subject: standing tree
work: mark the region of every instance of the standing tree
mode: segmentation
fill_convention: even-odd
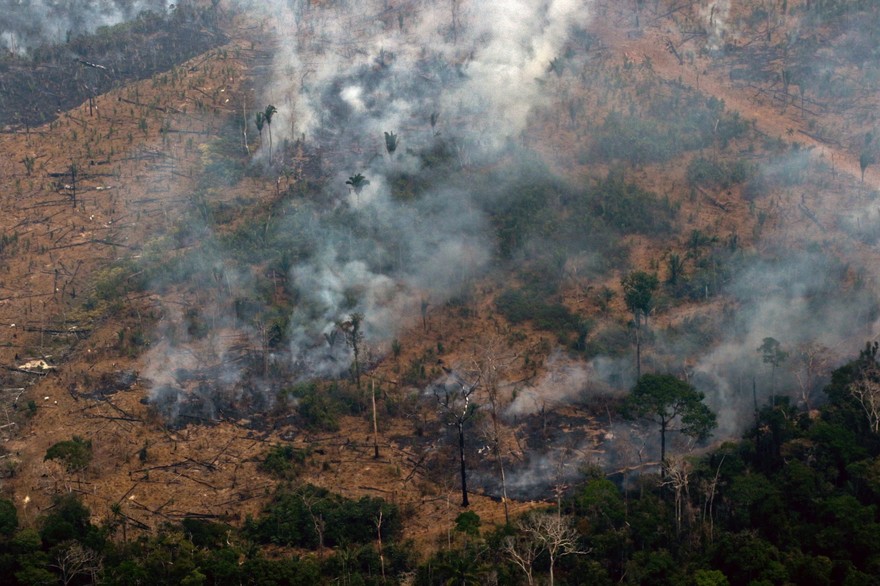
[[[497,466],[501,488],[501,496],[505,517],[505,523],[510,523],[506,476],[504,461],[503,429],[501,420],[505,399],[501,391],[504,376],[520,355],[508,351],[508,344],[500,336],[488,336],[478,340],[475,346],[473,370],[482,383],[488,403],[489,422],[484,431],[484,437],[489,443],[489,448]]]
[[[705,395],[686,382],[669,375],[646,374],[640,377],[624,404],[624,415],[629,418],[643,418],[659,425],[661,438],[661,465],[665,471],[666,461],[666,433],[677,431],[698,440],[706,439],[717,425],[715,415],[703,402]]]
[[[360,352],[364,336],[362,329],[362,325],[364,317],[362,313],[354,313],[349,316],[349,319],[338,324],[345,336],[346,343],[352,350],[354,358],[352,366],[352,370],[356,385],[357,390],[361,391],[360,370]]]
[[[399,143],[397,135],[392,132],[384,132],[385,145],[389,156],[393,157],[394,154],[398,147],[398,143]]]
[[[534,545],[526,548],[521,545],[515,550],[511,547],[514,543],[504,546],[508,555],[526,574],[531,585],[532,581],[531,572],[526,569],[526,564],[531,568],[531,563],[538,554],[545,552],[549,559],[549,585],[554,586],[555,582],[554,570],[556,562],[563,556],[575,554],[584,554],[589,552],[578,550],[578,534],[570,517],[555,515],[547,513],[535,513],[528,515],[517,523],[519,529],[525,536],[526,540],[532,541]],[[512,553],[515,551],[520,554],[520,560]]]
[[[680,254],[672,252],[666,260],[667,270],[666,284],[674,291],[676,290],[679,284],[684,278],[684,273],[685,261]]]
[[[653,294],[659,284],[659,280],[656,274],[649,273],[642,271],[635,271],[624,277],[621,282],[624,292],[624,300],[629,310],[633,312],[636,336],[636,354],[637,376],[641,377],[641,320],[643,316],[646,328],[648,323],[648,316],[654,307]]]
[[[269,157],[271,162],[272,156],[272,138],[271,127],[272,119],[275,113],[277,113],[277,108],[273,105],[268,105],[264,112],[264,116],[265,122],[268,128],[270,147],[270,153]]]
[[[861,175],[861,183],[864,183],[865,173],[868,167],[874,162],[874,158],[870,152],[866,150],[863,150],[860,155],[859,161],[860,165]]]
[[[357,174],[349,177],[345,184],[350,186],[350,187],[358,197],[363,188],[371,183],[367,180],[365,176],[360,173]]]
[[[456,427],[458,440],[462,498],[462,507],[469,507],[469,502],[467,488],[465,450],[465,435],[464,430],[466,425],[478,412],[477,406],[471,399],[480,384],[479,377],[474,383],[467,383],[453,374],[447,382],[433,386],[433,392],[440,408],[443,413],[448,425]]]
[[[255,119],[256,127],[258,131],[260,138],[261,144],[262,146],[262,133],[265,123],[265,116],[263,112],[257,112],[255,115]]]
[[[505,556],[525,573],[528,586],[534,585],[533,568],[534,560],[542,553],[541,545],[529,535],[522,535],[507,536],[502,544],[502,551]]]
[[[649,315],[654,308],[654,304],[653,294],[659,285],[659,281],[656,274],[639,271],[635,271],[624,277],[621,282],[624,292],[624,300],[629,310],[633,313],[637,326],[640,324],[641,318],[644,318],[645,325],[647,326]]]
[[[788,357],[788,353],[783,350],[780,342],[772,337],[766,337],[757,350],[762,356],[763,363],[771,365],[771,394],[775,394],[775,374],[776,370],[782,363],[786,361]]]
[[[876,434],[880,431],[880,371],[876,363],[872,361],[857,375],[848,387],[849,393],[857,402],[864,412],[871,431]]]

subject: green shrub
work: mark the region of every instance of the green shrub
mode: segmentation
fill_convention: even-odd
[[[259,465],[259,469],[276,477],[289,479],[296,475],[299,470],[306,460],[307,454],[306,450],[299,450],[288,444],[273,447],[266,455],[262,462]]]
[[[347,412],[347,406],[339,397],[339,390],[338,385],[331,385],[326,388],[321,388],[314,381],[297,385],[282,392],[282,397],[290,397],[296,400],[296,406],[297,412],[305,427],[317,431],[338,431],[339,427],[338,418]]]
[[[694,158],[688,166],[686,176],[688,183],[693,186],[727,189],[736,184],[742,183],[748,179],[751,174],[749,167],[742,159],[732,162],[720,162],[702,158]]]
[[[86,468],[90,462],[92,457],[92,444],[90,440],[85,440],[78,436],[73,436],[72,440],[62,441],[51,446],[47,451],[43,460],[58,460],[64,463],[70,472],[82,470]]]
[[[378,498],[364,497],[355,501],[311,485],[307,485],[295,492],[284,491],[277,494],[264,510],[261,516],[247,525],[246,530],[257,542],[316,549],[320,545],[319,536],[315,528],[315,519],[323,520],[323,545],[331,547],[348,544],[365,544],[376,540],[376,520],[381,512],[383,541],[391,541],[400,535],[401,527],[401,518],[397,507]]]

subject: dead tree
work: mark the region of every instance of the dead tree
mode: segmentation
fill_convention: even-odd
[[[504,351],[506,345],[498,336],[478,340],[475,355],[473,369],[486,392],[491,426],[486,430],[491,452],[495,460],[501,485],[501,495],[506,524],[510,522],[508,501],[506,487],[506,477],[502,445],[501,412],[503,408],[503,398],[500,391],[504,374],[518,358],[519,355]]]
[[[471,400],[480,383],[479,377],[474,383],[467,383],[453,373],[446,382],[434,386],[433,393],[448,425],[456,428],[458,439],[459,456],[462,498],[462,507],[469,507],[469,502],[467,488],[467,477],[465,451],[465,425],[474,418],[478,411],[476,403]]]
[[[689,481],[690,465],[684,458],[678,457],[669,458],[669,463],[666,469],[665,480],[663,485],[672,487],[674,496],[676,528],[678,533],[681,533],[682,525],[682,521],[689,499]]]
[[[95,551],[82,545],[74,540],[69,546],[59,552],[52,566],[60,571],[62,583],[66,586],[76,581],[78,577],[87,576],[89,583],[97,584],[102,570],[103,557]]]
[[[538,513],[528,515],[518,523],[519,529],[526,538],[533,541],[538,553],[546,552],[549,559],[549,584],[553,586],[555,565],[559,558],[569,555],[581,555],[589,552],[578,550],[578,533],[574,527],[572,519],[566,516],[561,516],[545,513]]]
[[[527,584],[530,586],[534,585],[533,568],[533,564],[535,560],[542,551],[541,544],[529,535],[520,534],[516,536],[507,536],[504,541],[502,547],[502,551],[505,556],[525,573],[527,580]]]
[[[849,389],[850,394],[859,404],[862,408],[867,418],[870,430],[875,434],[880,432],[880,369],[873,365],[864,369],[860,375],[850,384]]]

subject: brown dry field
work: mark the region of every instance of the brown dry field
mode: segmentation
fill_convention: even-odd
[[[302,479],[352,497],[381,496],[412,511],[405,533],[424,551],[445,540],[459,509],[456,478],[441,486],[413,470],[417,456],[389,439],[414,433],[412,422],[401,419],[386,422],[380,440],[382,457],[374,461],[369,423],[365,418],[346,417],[338,434],[311,434],[287,428],[256,431],[234,421],[169,430],[141,402],[147,391],[146,380],[104,398],[86,397],[113,373],[144,370],[143,360],[120,347],[120,331],[148,328],[167,304],[188,301],[151,294],[126,298],[122,311],[110,319],[102,306],[87,310],[81,303],[94,284],[94,276],[112,260],[138,254],[149,240],[165,232],[187,203],[185,194],[193,191],[206,145],[234,115],[243,101],[254,105],[257,88],[249,72],[271,52],[247,26],[230,30],[233,41],[170,72],[102,95],[91,112],[87,104],[60,115],[57,121],[29,131],[0,134],[0,221],[3,235],[17,234],[13,253],[0,256],[0,362],[5,368],[2,390],[4,453],[0,462],[11,476],[2,480],[2,493],[15,501],[25,524],[33,524],[59,492],[79,493],[98,522],[110,515],[110,506],[120,504],[132,527],[155,527],[196,513],[238,523],[266,503],[279,482],[258,471],[257,462],[270,446],[285,440],[314,451]],[[636,180],[659,193],[671,193],[681,205],[680,218],[688,218],[678,242],[631,238],[633,265],[647,269],[651,260],[685,247],[685,236],[693,229],[707,229],[721,236],[740,234],[745,246],[798,248],[816,240],[833,252],[843,247],[876,272],[877,250],[848,240],[839,227],[841,213],[862,209],[880,186],[880,170],[869,168],[863,187],[859,181],[858,154],[842,146],[852,142],[842,129],[837,145],[808,136],[801,113],[729,81],[726,70],[697,55],[693,65],[682,65],[663,47],[667,38],[685,50],[687,46],[668,20],[644,18],[641,29],[635,29],[631,12],[611,2],[593,23],[610,63],[649,58],[656,76],[681,82],[720,99],[754,123],[757,132],[812,148],[812,176],[823,194],[785,192],[761,200],[770,220],[760,238],[753,238],[755,217],[737,190],[690,199],[683,195],[684,167],[639,170]],[[492,311],[497,286],[489,279],[476,285],[475,317],[464,320],[448,307],[431,308],[427,332],[414,314],[411,329],[400,333],[403,364],[442,341],[446,364],[466,364],[488,332],[501,337],[510,330]],[[538,149],[554,153],[553,166],[575,180],[589,170],[564,155],[578,139],[574,132],[550,130],[538,113],[531,135],[540,137]],[[42,461],[48,446],[76,435],[93,440],[94,461],[84,473],[68,474],[56,463]],[[223,196],[259,204],[276,197],[274,180],[247,179]],[[588,285],[574,270],[564,295],[566,305],[583,316],[599,314],[586,292]],[[486,496],[473,495],[472,508],[487,523],[503,522],[502,505]],[[692,304],[676,308],[659,318],[667,323],[718,307]],[[831,129],[859,128],[849,113],[825,113],[823,123]],[[548,346],[541,333],[529,332],[512,352],[517,355]],[[68,189],[58,188],[72,162],[80,168],[75,208]],[[47,373],[31,374],[15,370],[23,362],[44,357],[56,367]],[[387,357],[374,368],[377,379],[396,381],[395,361]],[[512,367],[507,379],[525,381],[536,374]],[[798,211],[804,200],[822,224],[821,228]],[[513,502],[512,512],[527,510],[537,503]],[[619,294],[613,313],[621,320],[625,312]],[[589,421],[599,451],[600,423]],[[38,405],[34,416],[26,416],[29,399]],[[606,285],[617,289],[619,278],[610,278]],[[146,445],[146,462],[137,454]]]

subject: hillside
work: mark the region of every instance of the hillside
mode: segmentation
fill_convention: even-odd
[[[660,546],[628,533],[625,559],[572,556],[557,578],[575,584],[580,570],[600,580],[658,583],[647,568],[676,559],[739,582],[800,583],[809,572],[779,535],[760,534],[776,546],[786,577],[747,573],[711,546],[712,511],[701,497],[669,488],[680,471],[704,489],[727,456],[740,466],[721,482],[742,488],[744,469],[782,483],[771,467],[824,450],[829,428],[857,419],[850,389],[873,376],[874,357],[864,344],[877,338],[878,221],[877,50],[880,9],[858,1],[497,3],[485,6],[458,0],[448,3],[387,2],[185,3],[52,45],[30,47],[0,60],[0,210],[0,344],[4,497],[15,505],[19,527],[38,528],[50,561],[73,546],[45,530],[56,512],[87,506],[91,525],[68,536],[98,552],[98,537],[123,548],[105,557],[108,582],[132,583],[110,560],[128,545],[176,535],[206,552],[226,546],[239,565],[296,554],[303,584],[320,575],[353,580],[342,554],[358,546],[380,558],[359,562],[364,579],[441,583],[451,576],[453,559],[503,557],[504,521],[554,503],[569,514],[581,549],[614,556],[588,502],[594,489],[641,495],[635,507],[658,507],[671,536],[689,535],[688,549],[649,559]],[[693,389],[714,416],[711,433],[669,434],[662,447],[675,457],[662,464],[656,428],[634,416],[628,394],[644,375],[667,373]],[[847,452],[838,467],[857,487],[823,470],[821,497],[853,498],[852,513],[870,517],[876,436],[869,414],[863,453]],[[829,560],[828,578],[872,572],[871,545],[859,559],[805,544],[796,554]],[[734,542],[761,518],[734,512],[739,493],[722,493],[717,522]],[[515,583],[515,560],[493,574],[502,583]],[[478,514],[486,542],[479,542],[463,510]],[[542,577],[556,565],[545,554],[532,560]],[[200,562],[182,574],[162,574],[170,583],[199,574]],[[605,512],[612,531],[624,532],[615,512]],[[767,445],[761,430],[780,428]],[[71,583],[95,581],[82,572]]]

